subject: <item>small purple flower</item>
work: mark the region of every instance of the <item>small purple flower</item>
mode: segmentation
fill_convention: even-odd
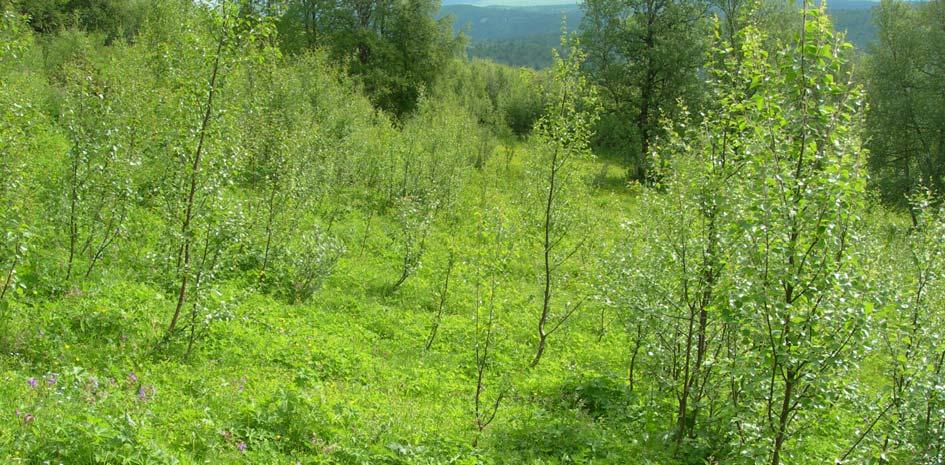
[[[133,383],[137,383],[138,382],[138,378],[134,372],[130,372],[128,376],[128,378],[129,382]]]
[[[52,386],[56,384],[58,379],[58,378],[56,374],[50,374],[46,379],[46,381],[47,385]]]
[[[148,400],[153,397],[155,393],[155,389],[153,385],[149,385],[145,386],[143,385],[139,387],[137,396],[139,400],[144,401]]]
[[[32,377],[27,380],[27,384],[32,388],[36,388],[38,384],[37,380],[36,379]]]
[[[240,452],[245,453],[247,447],[245,443],[245,442],[240,441],[237,445],[236,447]]]

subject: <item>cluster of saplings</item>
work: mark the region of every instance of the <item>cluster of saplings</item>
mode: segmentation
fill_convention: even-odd
[[[497,342],[509,275],[524,270],[534,288],[516,311],[534,316],[520,373],[540,371],[549,349],[571,324],[599,311],[599,339],[616,330],[625,336],[626,386],[648,431],[660,431],[666,459],[684,463],[941,463],[945,458],[945,298],[945,212],[940,207],[945,154],[942,107],[927,108],[941,79],[941,51],[919,44],[941,39],[942,1],[915,8],[885,3],[886,47],[871,62],[870,95],[856,82],[849,44],[835,33],[822,7],[769,10],[750,3],[726,2],[720,12],[691,2],[589,2],[583,42],[566,36],[552,69],[542,75],[454,58],[460,43],[426,2],[172,2],[4,2],[0,38],[0,336],[4,354],[29,353],[28,337],[6,323],[36,303],[79,295],[89,282],[121,276],[148,283],[170,298],[164,323],[147,356],[188,361],[228,310],[215,296],[224,283],[300,305],[310,300],[341,259],[366,259],[365,245],[373,235],[385,234],[397,265],[380,294],[395,296],[423,265],[432,236],[475,216],[472,254],[447,256],[424,348],[434,348],[452,289],[459,280],[473,290],[474,448],[509,400],[513,373],[499,371]],[[605,137],[635,158],[629,169],[645,185],[621,237],[600,237],[588,206],[595,201],[587,174],[593,145],[608,147]],[[499,142],[526,145],[514,212],[493,203],[492,184],[468,182],[477,172],[520,161],[493,157]],[[344,241],[334,227],[353,214],[367,219],[360,239]],[[882,196],[909,205],[905,221],[875,200]],[[912,38],[918,51],[904,59],[899,38]],[[782,15],[790,26],[776,33],[769,23]],[[878,190],[870,189],[869,165],[878,175]],[[865,119],[866,99],[877,103]]]
[[[243,4],[225,3],[214,9],[179,1],[142,7],[133,39],[101,46],[104,35],[76,31],[47,36],[28,34],[26,17],[4,10],[3,242],[3,296],[63,295],[97,272],[108,273],[125,266],[174,293],[177,304],[166,329],[168,339],[184,330],[191,344],[200,331],[203,292],[224,275],[239,274],[272,293],[298,303],[309,298],[346,248],[331,237],[334,220],[355,208],[396,216],[401,227],[403,267],[391,290],[396,290],[419,264],[432,219],[454,201],[463,167],[482,164],[494,149],[496,135],[511,134],[517,120],[534,121],[537,110],[517,110],[516,101],[537,99],[529,75],[483,63],[470,66],[451,62],[447,77],[425,94],[409,101],[418,108],[402,119],[377,111],[360,94],[360,85],[340,76],[321,51],[284,55],[273,19],[247,13]],[[37,72],[46,76],[45,88],[33,78]],[[117,254],[119,249],[135,249],[135,254]],[[41,6],[26,2],[27,10]]]

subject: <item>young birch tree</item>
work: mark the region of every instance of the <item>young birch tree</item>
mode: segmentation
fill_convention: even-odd
[[[0,7],[0,305],[6,305],[4,300],[18,288],[17,271],[27,257],[31,233],[26,215],[30,197],[29,193],[30,187],[27,161],[31,128],[23,126],[24,121],[36,121],[37,114],[17,94],[13,83],[17,82],[13,77],[18,60],[31,44],[31,38],[26,31],[27,26],[24,19]]]
[[[547,103],[544,116],[535,124],[534,135],[537,149],[530,162],[530,175],[534,191],[530,197],[535,202],[530,208],[540,211],[537,216],[541,261],[539,274],[541,307],[537,324],[537,343],[531,365],[537,367],[546,349],[548,338],[562,327],[581,306],[585,298],[581,297],[572,302],[561,302],[565,292],[567,272],[563,267],[577,255],[586,250],[589,222],[583,211],[582,203],[586,198],[586,184],[581,163],[592,158],[589,143],[599,112],[599,105],[595,91],[579,70],[585,56],[576,43],[571,43],[565,35],[561,44],[570,46],[567,58],[563,58],[556,50],[546,92]]]
[[[790,443],[806,430],[797,424],[819,417],[818,406],[843,390],[834,385],[840,371],[855,367],[854,347],[863,329],[863,307],[858,298],[859,279],[857,257],[851,245],[857,241],[856,229],[864,195],[863,151],[860,133],[861,90],[852,84],[844,56],[850,45],[836,36],[824,10],[806,5],[803,11],[803,26],[790,46],[782,47],[759,76],[764,76],[753,97],[755,118],[751,125],[753,142],[746,170],[745,246],[739,272],[736,302],[753,317],[754,343],[764,369],[748,377],[758,379],[753,391],[758,402],[740,422],[765,433],[754,439],[769,445],[755,449],[772,465],[779,465],[786,453],[791,456]]]
[[[873,400],[871,421],[842,458],[879,456],[888,463],[932,464],[941,462],[945,453],[945,424],[942,413],[945,408],[945,320],[937,310],[945,300],[945,281],[942,270],[945,265],[945,209],[934,206],[934,193],[928,189],[911,197],[912,222],[908,228],[897,228],[895,237],[885,241],[879,231],[874,231],[872,242],[884,242],[870,250],[878,263],[871,289],[877,304],[874,314],[876,332],[874,344],[883,361],[888,382],[878,398]],[[870,440],[869,433],[875,433],[874,440]]]
[[[72,67],[67,75],[66,89],[67,93],[65,109],[62,116],[71,144],[67,157],[63,197],[66,201],[63,215],[67,226],[68,255],[66,261],[66,280],[70,281],[76,274],[75,268],[80,259],[84,260],[81,276],[88,277],[104,257],[125,229],[128,212],[134,202],[133,169],[140,164],[135,144],[138,128],[125,120],[133,111],[122,99],[121,76],[110,76],[108,70],[100,70],[88,64],[81,63]]]
[[[223,2],[212,10],[202,10],[209,7],[196,5],[195,20],[191,19],[182,24],[163,24],[165,28],[182,30],[171,33],[178,42],[166,40],[159,28],[143,39],[156,55],[153,65],[158,73],[167,74],[170,81],[182,83],[180,87],[161,90],[166,94],[160,98],[162,115],[165,120],[162,147],[171,152],[170,158],[162,151],[152,154],[149,168],[163,171],[165,175],[157,189],[164,208],[168,226],[164,239],[168,252],[165,259],[174,273],[175,308],[162,341],[167,341],[177,334],[184,309],[190,306],[188,354],[193,345],[202,304],[201,297],[230,258],[229,248],[241,239],[244,223],[241,204],[225,201],[224,194],[233,185],[235,168],[242,153],[238,139],[234,140],[236,122],[227,80],[237,75],[244,60],[256,58],[260,46],[258,41],[269,32],[264,25],[251,26],[238,17],[231,2]]]
[[[477,446],[483,432],[495,419],[508,389],[506,375],[501,368],[501,357],[497,355],[501,329],[501,316],[505,300],[502,296],[502,283],[508,278],[508,269],[513,250],[510,238],[513,231],[502,210],[488,205],[488,180],[483,180],[484,184],[481,191],[476,230],[476,253],[472,265],[474,292],[474,339],[475,389],[473,399],[475,422],[477,429],[473,447]]]
[[[698,117],[687,114],[682,123],[666,128],[668,136],[653,156],[668,158],[664,194],[648,195],[658,219],[652,240],[664,254],[661,268],[649,270],[651,274],[666,273],[672,275],[659,290],[658,300],[666,303],[668,315],[661,317],[663,327],[673,328],[678,337],[674,339],[673,356],[668,370],[676,397],[675,446],[677,453],[686,440],[693,443],[702,428],[725,423],[714,417],[727,400],[717,377],[721,369],[731,373],[730,366],[724,366],[726,336],[737,331],[737,318],[729,304],[732,271],[729,262],[738,244],[737,223],[743,200],[741,179],[750,155],[751,124],[756,122],[749,108],[758,104],[753,99],[764,74],[765,55],[760,49],[757,34],[750,29],[738,35],[738,43],[745,44],[735,49],[718,24],[715,30],[715,45],[709,54],[707,92],[713,103]],[[651,281],[658,279],[640,276]]]

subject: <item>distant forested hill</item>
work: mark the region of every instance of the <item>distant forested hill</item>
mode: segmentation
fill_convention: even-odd
[[[522,38],[491,40],[472,40],[467,51],[471,57],[483,58],[507,65],[537,69],[549,68],[553,62],[550,50],[554,48],[560,48],[560,34],[546,34],[544,35],[534,35]]]
[[[570,5],[531,7],[516,7],[494,6],[484,7],[468,5],[448,5],[441,8],[441,15],[452,15],[454,19],[454,27],[457,31],[464,30],[473,41],[522,39],[537,36],[551,35],[557,37],[560,32],[563,18],[567,18],[567,26],[569,30],[576,30],[579,26],[583,14],[578,6]]]
[[[839,9],[831,11],[831,15],[834,21],[835,28],[839,31],[846,31],[846,38],[860,50],[866,51],[869,45],[876,37],[876,26],[874,22],[874,17],[875,7],[870,8],[852,9]]]
[[[442,6],[441,16],[451,15],[454,19],[454,27],[456,31],[463,31],[470,39],[469,55],[473,57],[486,58],[503,64],[538,69],[549,67],[552,62],[550,50],[558,46],[562,24],[570,31],[578,30],[583,15],[580,7],[574,4],[562,5],[527,6],[514,7],[510,6],[476,6],[463,4]]]
[[[504,64],[539,69],[547,67],[552,63],[550,49],[558,45],[562,23],[565,18],[567,27],[571,31],[579,29],[583,13],[580,5],[574,2],[561,2],[549,6],[556,0],[536,0],[546,5],[535,5],[531,0],[446,0],[440,11],[440,16],[453,15],[455,31],[464,31],[471,41],[468,52],[471,57],[485,58]],[[869,0],[833,0],[828,2],[828,9],[833,17],[837,30],[847,31],[847,39],[863,51],[875,37],[876,33],[872,12],[877,3]]]

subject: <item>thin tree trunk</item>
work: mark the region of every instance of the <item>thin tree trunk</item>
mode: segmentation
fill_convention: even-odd
[[[88,278],[97,264],[104,254],[105,250],[113,243],[120,233],[119,227],[112,228],[115,220],[113,216],[109,221],[104,230],[102,241],[95,250],[91,257],[87,268],[83,277]],[[124,220],[124,212],[118,221],[120,225]]]
[[[371,208],[366,224],[364,232],[362,236],[359,253],[358,255],[359,257],[363,256],[364,251],[366,247],[366,243],[370,234],[373,219],[375,212],[373,208]]]
[[[629,363],[628,372],[628,380],[630,393],[634,390],[635,378],[635,367],[642,339],[642,332],[643,330],[642,323],[637,324],[637,333],[634,344]]]
[[[683,363],[683,384],[681,393],[679,397],[679,403],[677,417],[677,428],[674,454],[679,452],[678,451],[686,434],[687,425],[688,401],[693,380],[691,365],[691,361],[694,331],[695,331],[695,314],[690,314],[686,338],[686,342],[685,355]]]
[[[264,258],[258,279],[259,282],[261,283],[265,276],[270,258],[270,252],[273,235],[273,225],[275,213],[275,208],[274,204],[276,192],[276,186],[273,185],[267,204],[268,210],[266,230],[266,240],[264,254]]]
[[[473,441],[473,448],[477,447],[481,435],[485,428],[495,419],[499,407],[505,395],[505,390],[500,391],[491,407],[491,412],[485,413],[482,398],[485,387],[484,378],[489,358],[489,354],[493,341],[493,334],[495,318],[495,298],[497,287],[496,275],[492,275],[488,305],[489,313],[486,329],[485,338],[480,345],[479,336],[480,332],[479,323],[479,306],[483,304],[479,288],[480,284],[477,281],[476,298],[477,305],[476,316],[476,339],[475,352],[477,375],[476,389],[474,396],[474,403],[477,431]]]
[[[187,347],[184,357],[184,361],[188,360],[193,348],[196,337],[197,326],[198,308],[199,303],[196,297],[192,300],[190,328]],[[201,269],[195,277],[194,286],[195,292],[199,290],[202,283],[202,279],[204,275],[204,270],[208,268],[206,264],[209,256],[211,244],[211,234],[208,230],[205,241],[205,245],[201,259]],[[219,249],[217,249],[213,257],[210,267],[211,270],[216,264],[219,253]]]
[[[649,119],[650,106],[648,86],[645,85],[643,94],[641,98],[641,108],[637,123],[638,131],[640,135],[640,154],[636,168],[636,177],[638,181],[645,183],[649,180],[650,174],[647,166],[650,148]]]
[[[649,155],[651,134],[650,133],[651,103],[655,89],[654,83],[655,79],[651,54],[655,46],[654,34],[653,30],[655,18],[652,5],[648,5],[647,12],[648,17],[646,37],[644,39],[646,62],[646,74],[643,84],[640,89],[640,111],[637,118],[637,127],[640,138],[640,155],[636,176],[640,182],[647,183],[651,179],[647,164]]]
[[[0,289],[0,301],[4,298],[8,290],[11,286],[13,278],[19,259],[19,255],[17,251],[19,247],[19,244],[15,244],[14,249],[14,257],[11,265],[7,273],[2,289]]]
[[[795,381],[794,374],[792,370],[788,368],[785,384],[781,408],[779,416],[778,428],[774,440],[774,445],[772,454],[771,465],[780,465],[780,458],[784,442],[786,437],[787,427],[791,411],[791,404],[793,397],[793,393]]]
[[[543,232],[543,249],[544,279],[542,309],[538,324],[538,333],[539,339],[535,355],[529,367],[537,366],[544,352],[548,335],[546,327],[550,312],[552,293],[552,259],[551,255],[553,247],[551,236],[552,232],[554,199],[556,188],[559,150],[556,146],[552,156],[549,175],[549,187],[545,205]]]
[[[72,166],[72,174],[70,194],[69,226],[70,238],[69,253],[67,265],[67,270],[66,281],[71,280],[73,265],[76,252],[78,237],[77,210],[78,196],[78,167],[79,163],[77,154],[76,153]]]
[[[708,348],[707,338],[708,314],[707,308],[712,301],[717,274],[715,256],[717,247],[716,238],[715,210],[709,207],[707,214],[709,222],[707,233],[707,244],[703,259],[702,293],[699,300],[698,321],[696,333],[696,357],[692,369],[692,373],[686,395],[692,396],[693,388],[698,382],[703,389],[708,379],[702,379],[702,368],[706,360]],[[698,403],[701,398],[702,389],[697,389],[695,396],[695,404],[690,415],[685,412],[683,420],[688,420],[694,423],[698,419],[699,411]],[[691,427],[689,431],[691,435],[694,431]],[[681,433],[685,431],[681,429]]]
[[[439,297],[438,307],[433,324],[432,323],[430,334],[425,344],[424,349],[428,351],[432,346],[437,335],[443,313],[448,297],[450,279],[454,264],[454,258],[451,253],[448,259],[444,283],[442,290]]]
[[[405,251],[402,266],[402,270],[401,274],[397,280],[393,283],[388,293],[393,293],[397,291],[402,284],[406,281],[410,274],[410,254],[409,247]]]
[[[225,39],[226,29],[225,21],[217,46],[216,54],[209,83],[209,92],[200,130],[198,143],[192,163],[190,173],[190,186],[186,202],[186,208],[183,223],[181,228],[182,236],[182,261],[181,279],[175,311],[164,337],[169,338],[175,331],[182,309],[186,302],[191,263],[190,251],[191,245],[191,224],[193,217],[193,210],[199,177],[200,162],[202,157],[207,132],[210,124],[218,74],[222,51]]]
[[[934,390],[929,390],[926,401],[927,402],[923,428],[926,436],[930,430],[932,418],[934,398],[937,396]],[[945,365],[945,352],[944,350],[936,362],[935,367],[934,374],[936,378],[941,375],[942,370]],[[930,443],[929,448],[932,447]]]

